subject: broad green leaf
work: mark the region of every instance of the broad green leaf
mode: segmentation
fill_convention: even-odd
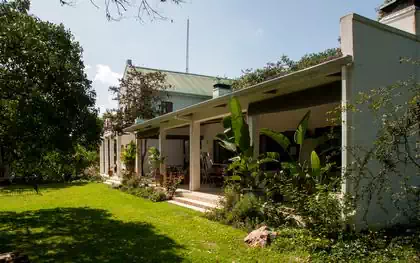
[[[231,116],[226,116],[228,117],[223,118],[222,123],[224,128],[226,129],[230,129],[232,127]]]
[[[304,141],[308,125],[311,111],[308,111],[300,122],[294,136],[295,143],[299,145],[302,145]]]
[[[283,150],[288,151],[288,149],[290,145],[290,140],[283,134],[279,132],[276,132],[266,128],[262,128],[264,129],[261,129],[260,133],[269,137],[277,142],[283,149]]]
[[[239,148],[242,152],[246,152],[249,149],[250,145],[250,138],[249,129],[247,124],[244,119],[242,111],[242,108],[239,101],[236,97],[232,97],[229,103],[231,114],[231,119],[232,127],[235,139],[235,142]]]
[[[321,168],[320,164],[320,160],[316,152],[314,151],[312,151],[311,156],[311,168],[314,175],[318,177],[320,174]]]
[[[219,140],[219,144],[224,148],[229,151],[233,152],[237,152],[237,149],[236,144],[225,140]]]

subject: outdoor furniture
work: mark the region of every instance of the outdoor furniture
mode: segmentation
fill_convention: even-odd
[[[223,176],[224,166],[219,164],[215,164],[211,159],[209,153],[205,152],[204,151],[201,155],[201,172],[202,180],[203,184],[215,184],[217,185],[220,181],[223,182]]]

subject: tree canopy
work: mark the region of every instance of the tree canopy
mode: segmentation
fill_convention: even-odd
[[[55,151],[64,154],[71,154],[75,152],[76,145],[80,145],[89,149],[96,149],[98,145],[102,128],[95,107],[95,101],[96,95],[85,73],[82,58],[82,48],[74,39],[73,35],[62,24],[58,25],[43,21],[34,16],[28,15],[30,0],[8,1],[2,0],[0,5],[0,136],[1,159],[0,164],[16,162],[27,164],[39,163],[49,153]]]
[[[118,86],[110,87],[109,89],[114,95],[114,100],[118,101],[119,108],[108,110],[104,117],[106,120],[105,129],[121,133],[123,129],[132,125],[137,118],[144,119],[150,119],[160,115],[164,111],[163,107],[168,95],[165,91],[172,87],[166,82],[166,74],[158,71],[154,72],[145,73],[137,70],[134,66],[130,66],[126,72],[126,76],[120,80],[120,85]]]
[[[341,49],[337,48],[332,49],[328,49],[322,52],[316,53],[312,53],[304,55],[300,60],[294,61],[287,56],[283,55],[279,61],[272,63],[273,62],[267,63],[265,67],[257,69],[247,69],[242,71],[243,75],[234,81],[232,85],[233,89],[240,89],[252,86],[264,81],[268,80],[283,74],[286,74],[300,70],[319,64],[338,57],[342,55]]]

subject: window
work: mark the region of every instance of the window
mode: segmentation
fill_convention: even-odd
[[[161,105],[161,112],[162,114],[166,114],[172,112],[173,110],[173,102],[167,101],[163,101]]]

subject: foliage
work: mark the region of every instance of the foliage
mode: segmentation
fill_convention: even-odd
[[[150,165],[153,169],[157,168],[161,165],[160,164],[164,162],[165,158],[164,156],[161,156],[160,151],[155,147],[149,147],[148,150],[148,161]]]
[[[216,135],[216,139],[219,141],[220,145],[228,150],[233,152],[236,156],[230,160],[232,161],[227,170],[232,171],[233,175],[232,179],[235,181],[238,179],[243,190],[254,191],[258,189],[261,183],[260,179],[264,176],[261,170],[261,165],[270,162],[276,162],[278,158],[278,153],[267,153],[256,158],[253,157],[253,147],[251,143],[248,124],[246,123],[239,100],[235,97],[232,97],[229,102],[231,116],[223,118],[223,125],[225,129],[224,133]]]
[[[183,176],[173,175],[172,176],[168,176],[164,182],[164,188],[165,188],[168,199],[172,199],[175,194],[175,193],[183,179]]]
[[[252,193],[241,194],[239,185],[227,185],[224,190],[224,198],[220,200],[218,208],[207,211],[205,215],[208,219],[218,221],[227,224],[232,225],[236,227],[251,230],[263,221],[263,216],[261,208],[261,200]]]
[[[74,154],[70,154],[57,151],[52,151],[45,154],[39,162],[30,171],[25,164],[15,163],[13,170],[14,174],[19,175],[16,177],[36,177],[38,182],[67,182],[76,180],[101,181],[99,174],[99,170],[98,166],[99,162],[99,153],[95,151],[90,151],[80,145],[76,145],[74,152]]]
[[[149,197],[150,200],[154,202],[158,202],[165,201],[167,200],[167,196],[165,192],[160,190],[156,190],[158,191],[154,191]]]
[[[258,224],[262,222],[263,216],[260,209],[261,205],[260,201],[253,193],[249,193],[241,196],[241,198],[235,204],[230,212],[227,216],[228,222],[234,223],[237,227],[242,225],[249,230],[254,229]]]
[[[34,16],[28,15],[29,1],[0,1],[0,8],[0,75],[0,141],[2,156],[1,163],[14,166],[15,170],[26,171],[33,173],[52,158],[56,162],[60,159],[64,161],[77,153],[78,144],[89,151],[96,150],[100,140],[100,135],[102,127],[95,108],[95,93],[84,71],[84,65],[82,61],[82,49],[71,33],[64,26],[42,21]],[[66,156],[59,159],[55,157],[56,153]]]
[[[299,147],[298,159],[295,158],[292,153],[290,147],[291,143],[287,137],[280,132],[276,132],[265,128],[261,129],[261,133],[271,138],[279,144],[288,155],[291,161],[287,162],[282,162],[281,164],[283,171],[286,175],[291,177],[290,183],[300,191],[304,191],[304,194],[313,194],[316,190],[316,185],[325,185],[331,183],[332,179],[327,177],[327,176],[333,164],[329,163],[322,168],[319,157],[315,150],[311,150],[310,163],[309,165],[308,161],[303,159],[302,150],[306,142],[306,136],[310,115],[310,111],[308,111],[299,123],[294,135],[294,141]],[[318,142],[313,148],[320,144],[326,140],[325,136],[314,139]],[[333,181],[334,185],[338,182]]]
[[[137,70],[135,66],[128,66],[124,78],[120,79],[119,85],[108,89],[114,94],[114,98],[118,103],[119,107],[115,109],[107,110],[103,117],[105,120],[104,130],[115,132],[119,135],[124,134],[123,130],[132,125],[136,119],[144,120],[151,119],[163,113],[163,105],[169,96],[166,91],[171,88],[166,79],[166,74],[158,71],[146,73]],[[141,155],[140,170],[144,176],[144,163],[147,152],[147,139],[143,139],[140,143],[142,144],[141,148],[142,150]]]
[[[119,85],[108,89],[114,94],[114,100],[118,101],[119,108],[107,111],[104,115],[105,123],[105,129],[121,133],[123,129],[131,126],[136,119],[151,119],[161,114],[162,112],[162,103],[166,101],[168,97],[166,91],[172,87],[166,82],[166,74],[158,71],[154,72],[146,73],[137,70],[135,66],[129,66],[127,70],[124,78],[120,79]]]
[[[132,141],[130,141],[130,143],[126,145],[125,149],[124,150],[121,155],[121,159],[122,161],[125,165],[128,172],[132,173],[134,172],[136,157],[137,151],[136,144]]]
[[[288,56],[283,55],[280,60],[274,63],[268,63],[264,68],[258,69],[247,69],[242,71],[243,75],[237,79],[232,83],[232,89],[240,89],[252,86],[267,80],[283,75],[307,68],[327,61],[342,56],[341,49],[337,48],[329,49],[322,52],[316,53],[307,54],[303,56],[300,60],[296,61],[291,60]]]

